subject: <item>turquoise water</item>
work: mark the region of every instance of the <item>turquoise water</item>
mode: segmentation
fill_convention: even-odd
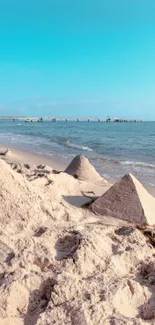
[[[1,144],[5,144],[26,150],[31,151],[49,156],[55,155],[60,156],[66,161],[79,153],[82,153],[89,158],[98,171],[109,180],[115,180],[121,177],[127,172],[131,172],[144,183],[155,187],[155,122],[131,123],[127,123],[83,122],[58,122],[54,123],[45,121],[42,123],[32,122],[34,123],[26,123],[23,121],[17,121],[14,123],[11,121],[0,121],[0,140]]]

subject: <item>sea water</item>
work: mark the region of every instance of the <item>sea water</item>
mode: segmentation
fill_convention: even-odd
[[[68,160],[72,158],[77,154],[83,153],[103,176],[110,181],[117,180],[127,172],[131,172],[145,184],[155,186],[155,122],[129,123],[84,122],[64,121],[57,121],[55,124],[50,121],[45,121],[41,123],[36,122],[28,123],[19,120],[14,122],[10,120],[0,120],[0,145],[9,145],[24,150],[49,156],[55,155],[64,159],[65,165]]]

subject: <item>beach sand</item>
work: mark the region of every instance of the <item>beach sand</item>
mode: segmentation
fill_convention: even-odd
[[[155,250],[143,233],[132,224],[116,218],[95,215],[88,209],[80,207],[106,192],[113,185],[99,179],[95,181],[75,178],[71,175],[63,172],[66,168],[66,164],[55,159],[50,159],[17,150],[11,149],[7,156],[1,156],[0,165],[0,221],[0,325],[119,325],[127,324],[132,325],[155,324],[155,313],[154,309],[155,297]],[[0,152],[4,152],[6,148],[2,147]]]
[[[9,146],[10,151],[10,155],[9,153],[6,157],[0,156],[2,158],[6,161],[8,162],[23,163],[21,164],[27,163],[31,165],[37,165],[42,164],[50,166],[54,169],[63,170],[67,165],[65,164],[69,163],[69,160],[64,162],[63,158],[61,159],[54,156],[47,158],[47,156],[40,155],[38,154],[34,154],[30,152],[25,151],[14,148],[10,148]],[[8,148],[9,147],[0,146],[0,153],[4,153]]]

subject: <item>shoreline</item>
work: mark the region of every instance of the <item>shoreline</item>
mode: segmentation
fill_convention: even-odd
[[[68,162],[66,162],[66,165],[63,161],[63,159],[58,159],[60,158],[55,155],[54,155],[49,158],[46,156],[42,154],[33,153],[30,151],[19,149],[12,147],[8,146],[4,146],[0,145],[0,153],[2,153],[6,151],[8,149],[10,150],[10,154],[6,156],[0,155],[0,158],[6,161],[7,162],[12,162],[24,164],[26,163],[36,165],[42,164],[47,165],[52,168],[60,171],[65,169],[67,166]]]
[[[11,146],[12,147],[5,145],[0,145],[0,153],[6,152],[6,148],[10,150],[10,154],[6,156],[0,155],[0,159],[2,159],[9,163],[29,164],[32,165],[46,165],[50,167],[54,170],[60,171],[64,171],[67,167],[73,158],[69,157],[64,159],[63,157],[55,155],[55,153],[51,156],[49,157],[45,154],[34,153],[34,152],[26,150],[19,149]],[[150,194],[154,197],[155,197],[155,187],[143,183],[143,185]],[[107,181],[107,184],[113,184],[119,180],[113,179],[108,180],[103,176]]]

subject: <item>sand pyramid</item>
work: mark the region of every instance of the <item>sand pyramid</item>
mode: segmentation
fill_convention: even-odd
[[[91,205],[92,210],[96,213],[102,215],[109,216],[124,220],[138,224],[148,224],[152,225],[155,224],[155,199],[149,194],[138,180],[131,174],[126,174],[122,179],[115,184],[106,192],[100,197],[94,201]]]
[[[71,162],[65,171],[65,173],[67,173],[79,179],[88,181],[97,182],[103,181],[103,179],[100,175],[90,163],[88,159],[83,155],[81,155],[83,154],[75,156],[75,157]]]

